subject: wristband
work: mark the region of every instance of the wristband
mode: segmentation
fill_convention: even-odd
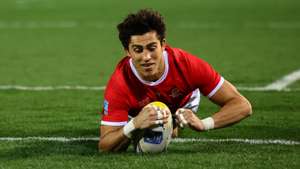
[[[201,120],[203,124],[204,128],[204,130],[209,130],[214,128],[214,119],[211,117],[207,117],[209,118],[206,118],[202,120]]]
[[[126,137],[131,138],[132,136],[132,131],[136,130],[135,129],[134,122],[133,124],[133,119],[131,119],[123,128],[123,133]]]

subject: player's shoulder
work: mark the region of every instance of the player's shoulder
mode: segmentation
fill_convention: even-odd
[[[178,57],[186,55],[187,52],[180,48],[172,47],[168,45],[166,45],[166,51],[170,54],[176,57]]]
[[[129,59],[131,59],[127,56],[124,57],[120,60],[116,66],[114,71],[112,75],[112,77],[118,76],[116,77],[118,77],[123,75],[125,70],[125,73],[129,67]]]
[[[130,57],[128,56],[126,56],[122,58],[118,63],[116,67],[115,71],[121,70],[125,67],[129,66],[129,61]]]
[[[193,54],[190,53],[183,49],[169,46],[168,44],[166,47],[166,50],[170,56],[171,59],[175,59],[174,60],[182,63],[187,62],[192,62],[196,61],[199,62],[203,62],[204,60],[198,57]]]
[[[111,89],[113,90],[117,88],[120,89],[125,89],[126,84],[126,80],[125,79],[128,74],[129,64],[129,57],[127,56],[123,58],[119,61],[119,62],[115,68],[115,69],[110,78],[107,85],[107,89]]]

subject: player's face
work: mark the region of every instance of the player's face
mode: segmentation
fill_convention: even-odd
[[[165,40],[161,43],[155,31],[151,31],[153,32],[149,32],[142,35],[137,35],[131,36],[129,47],[127,53],[132,59],[134,65],[136,69],[141,77],[142,78],[147,81],[155,81],[159,79],[162,75],[164,71],[165,66],[163,58],[163,52],[165,48]]]

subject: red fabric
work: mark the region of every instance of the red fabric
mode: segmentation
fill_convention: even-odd
[[[221,77],[207,62],[180,49],[176,48],[172,48],[167,46],[166,50],[168,54],[169,71],[165,79],[159,84],[155,86],[151,86],[144,84],[136,77],[131,68],[129,62],[130,58],[126,57],[121,60],[117,66],[107,85],[104,97],[107,106],[105,107],[103,112],[102,121],[109,122],[126,122],[128,119],[128,115],[135,117],[140,110],[147,104],[153,101],[160,101],[166,104],[174,114],[176,110],[184,105],[189,100],[190,96],[195,89],[199,88],[201,93],[206,96],[215,88],[220,81]]]

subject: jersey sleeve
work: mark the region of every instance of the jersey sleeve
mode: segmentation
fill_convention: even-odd
[[[101,125],[114,126],[123,126],[127,124],[128,118],[128,109],[127,102],[125,98],[126,98],[124,90],[124,85],[123,87],[121,82],[120,84],[120,77],[114,73],[107,85],[104,96],[104,101],[103,105],[102,116]]]
[[[224,81],[224,79],[218,72],[214,70],[212,66],[205,61],[201,59],[182,50],[180,50],[180,51],[184,57],[183,56],[184,61],[186,64],[187,70],[186,74],[191,84],[194,88],[198,88],[202,94],[208,97],[212,97],[219,89],[222,85]]]

